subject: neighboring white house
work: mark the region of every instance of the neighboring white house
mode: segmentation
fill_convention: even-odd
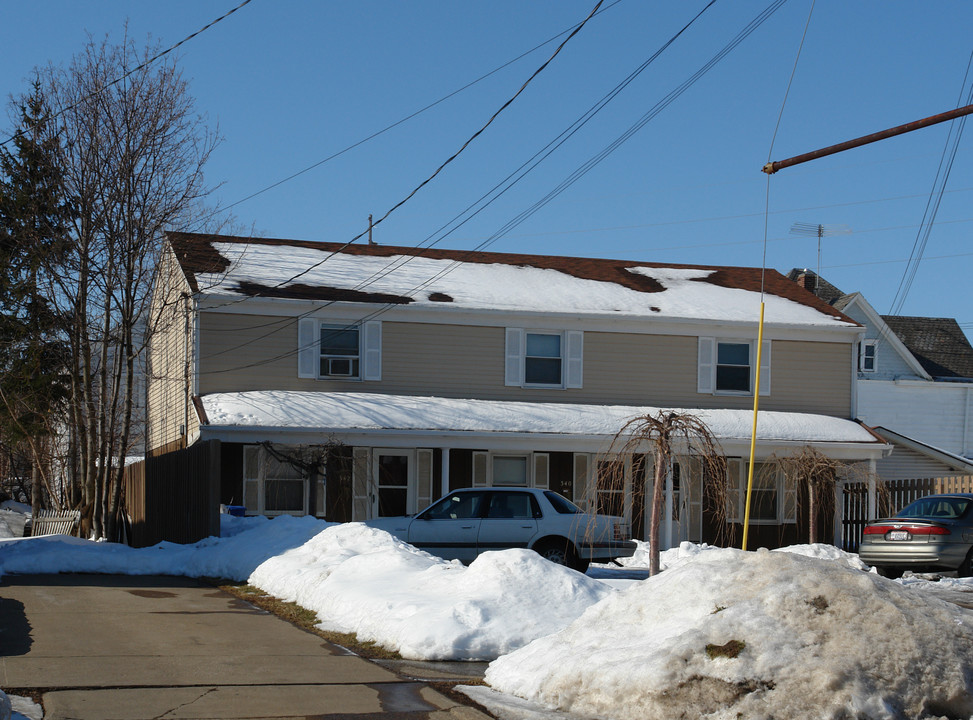
[[[844,293],[811,271],[794,269],[789,274],[790,278],[863,326],[858,345],[856,368],[855,417],[877,430],[896,447],[891,455],[877,462],[877,470],[883,481],[973,474],[973,370],[973,349],[955,319],[880,315],[860,293]]]

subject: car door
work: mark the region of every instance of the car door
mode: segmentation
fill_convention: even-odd
[[[484,491],[474,491],[449,494],[417,516],[410,525],[408,542],[421,549],[447,559],[457,559],[465,563],[471,562],[477,555],[477,536],[481,521],[480,515],[483,507]]]
[[[488,505],[481,521],[477,538],[477,552],[515,548],[526,548],[531,540],[537,533],[537,517],[540,513],[536,502],[531,494],[527,492],[495,490],[488,493]]]

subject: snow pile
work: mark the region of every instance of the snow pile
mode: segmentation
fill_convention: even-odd
[[[12,540],[0,540],[0,577],[7,573],[40,574],[68,572],[143,575],[155,574],[194,577],[212,576],[244,581],[265,560],[301,545],[330,524],[310,517],[282,516],[271,522],[250,522],[251,529],[228,538],[207,538],[193,545],[183,545],[165,542],[149,548],[136,549],[120,544],[89,541],[64,535],[53,535]]]
[[[903,588],[900,584],[836,563],[793,553],[725,549],[701,553],[693,560],[603,600],[562,631],[539,640],[490,664],[485,680],[496,689],[574,713],[624,720],[682,717],[725,719],[742,717],[817,718],[835,717],[884,718],[920,717],[927,714],[969,717],[973,710],[973,617],[969,612]]]
[[[605,584],[546,561],[530,550],[516,550],[484,553],[468,567],[427,554],[378,530],[355,523],[328,527],[304,545],[265,562],[251,575],[250,583],[271,594],[317,612],[322,628],[357,634],[359,641],[373,641],[410,659],[430,660],[445,659],[470,660],[492,659],[566,626],[594,603],[615,592]]]
[[[869,571],[870,567],[859,559],[857,554],[847,552],[832,545],[821,543],[788,546],[776,549],[775,552],[784,552],[836,562],[861,571]]]

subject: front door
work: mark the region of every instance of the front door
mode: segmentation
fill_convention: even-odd
[[[402,449],[376,449],[373,466],[375,493],[373,497],[372,517],[408,515],[412,506],[411,499],[413,463],[411,451]]]

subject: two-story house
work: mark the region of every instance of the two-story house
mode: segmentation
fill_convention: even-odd
[[[894,452],[877,463],[876,470],[881,479],[888,481],[973,475],[973,348],[954,318],[880,315],[860,293],[845,293],[810,270],[793,269],[787,276],[863,326],[857,346],[855,416],[867,424],[894,446]]]
[[[249,514],[311,513],[337,521],[415,512],[454,488],[494,484],[549,487],[590,508],[625,514],[642,537],[652,480],[647,457],[606,457],[611,442],[628,418],[661,410],[690,410],[704,419],[728,458],[732,499],[728,520],[739,523],[747,474],[757,363],[757,322],[763,282],[766,311],[760,375],[760,418],[757,428],[757,462],[788,455],[807,445],[841,461],[875,463],[889,445],[852,420],[858,323],[775,272],[751,268],[668,265],[629,261],[245,238],[172,233],[160,263],[153,304],[157,326],[151,341],[148,444],[159,451],[213,438],[222,441],[222,502],[245,505]],[[800,493],[779,474],[755,472],[758,502],[752,516],[754,541],[769,545],[796,541]],[[707,525],[703,483],[688,465],[668,473],[665,542],[712,541],[717,530]],[[307,453],[329,447],[327,468],[310,474],[288,460],[287,447]],[[605,483],[604,467],[623,465],[622,480]]]

